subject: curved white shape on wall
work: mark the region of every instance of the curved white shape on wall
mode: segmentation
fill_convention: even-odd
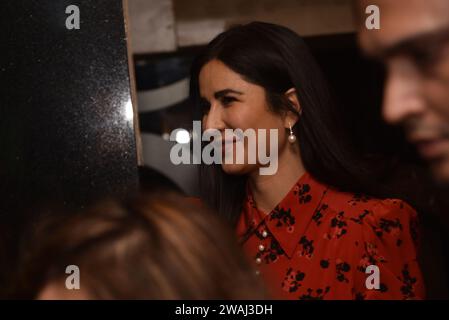
[[[151,90],[139,91],[137,92],[139,113],[159,110],[180,103],[185,100],[189,97],[189,87],[190,79],[186,78],[169,85]]]

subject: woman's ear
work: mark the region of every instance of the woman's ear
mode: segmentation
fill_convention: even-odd
[[[296,123],[298,120],[298,114],[301,115],[302,113],[302,109],[298,99],[296,89],[294,88],[290,88],[290,89],[286,91],[285,95],[295,109],[298,113],[297,115],[296,113],[289,111],[286,115],[284,120],[285,122],[285,127],[288,128],[291,126],[293,127]]]

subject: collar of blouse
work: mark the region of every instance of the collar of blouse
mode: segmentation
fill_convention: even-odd
[[[258,210],[252,196],[250,188],[247,188],[247,197],[243,207],[243,211],[237,226],[237,232],[242,244],[254,233],[259,237],[263,237],[261,225],[264,224],[267,230],[276,240],[282,248],[286,255],[291,258],[295,250],[306,230],[309,224],[315,217],[319,218],[320,212],[320,204],[323,197],[329,188],[314,179],[309,173],[305,173],[294,185],[284,198],[280,202],[268,215]]]

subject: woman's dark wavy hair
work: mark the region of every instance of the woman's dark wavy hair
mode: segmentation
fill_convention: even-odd
[[[283,114],[288,111],[296,113],[300,117],[293,129],[297,136],[302,160],[306,170],[319,181],[341,190],[383,197],[382,187],[374,184],[373,172],[365,168],[352,151],[349,141],[345,133],[327,83],[318,65],[302,38],[290,29],[278,25],[261,22],[253,22],[248,24],[236,26],[222,33],[210,42],[202,53],[197,57],[192,66],[191,79],[191,97],[195,106],[195,118],[200,120],[202,116],[199,104],[199,74],[203,66],[213,59],[217,59],[249,82],[260,86],[265,89],[268,104],[272,112]],[[246,192],[247,176],[233,176],[224,173],[220,165],[204,165],[200,166],[200,187],[202,200],[235,224],[241,211]],[[286,98],[285,93],[289,88],[295,88],[302,110],[301,116]]]

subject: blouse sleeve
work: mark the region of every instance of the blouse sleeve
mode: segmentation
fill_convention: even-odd
[[[380,201],[372,208],[372,213],[366,217],[362,227],[363,248],[358,266],[360,279],[355,282],[355,298],[368,299],[425,299],[424,285],[420,269],[417,261],[418,227],[416,211],[403,201],[392,199]],[[376,273],[380,277],[376,284]]]

